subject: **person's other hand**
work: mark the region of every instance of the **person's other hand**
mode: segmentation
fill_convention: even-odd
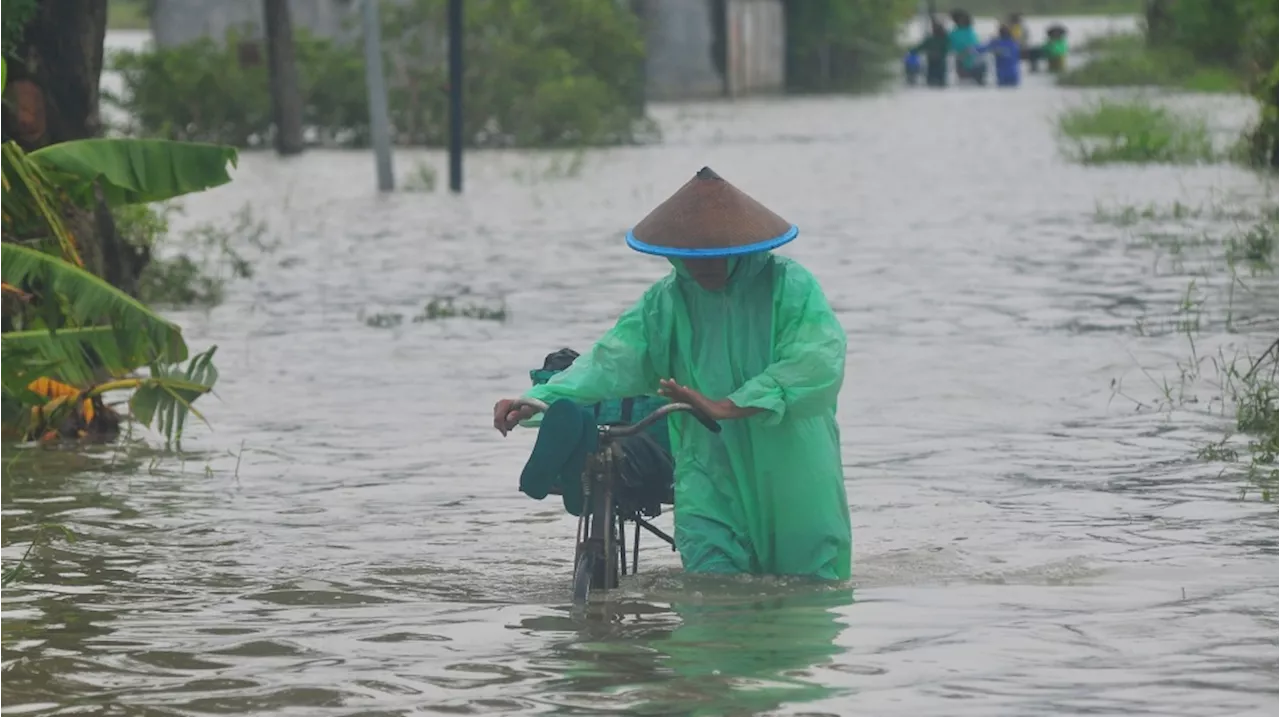
[[[500,399],[494,406],[493,426],[504,436],[520,422],[533,416],[537,411],[531,406],[525,405],[512,409],[516,399]]]

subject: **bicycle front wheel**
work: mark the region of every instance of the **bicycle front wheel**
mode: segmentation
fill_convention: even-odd
[[[617,524],[613,499],[613,486],[609,484],[597,485],[591,496],[590,536],[587,542],[589,549],[595,556],[593,567],[591,589],[606,590],[618,587]]]
[[[580,607],[587,603],[591,589],[597,560],[597,556],[592,551],[584,551],[580,554],[575,568],[572,588],[573,604]]]

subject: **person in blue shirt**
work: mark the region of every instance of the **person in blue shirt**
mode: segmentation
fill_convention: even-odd
[[[1001,87],[1017,87],[1020,82],[1020,47],[1009,26],[1002,24],[999,28],[998,36],[986,45],[979,48],[980,52],[991,54],[994,58],[997,85]]]
[[[919,53],[913,49],[908,51],[904,58],[904,70],[907,84],[913,86],[917,84],[923,68]]]

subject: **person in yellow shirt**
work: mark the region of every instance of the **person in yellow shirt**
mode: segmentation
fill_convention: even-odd
[[[1013,40],[1018,43],[1024,59],[1027,51],[1027,42],[1028,34],[1022,18],[1021,13],[1010,13],[1005,23]]]

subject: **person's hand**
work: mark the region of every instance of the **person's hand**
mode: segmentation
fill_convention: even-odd
[[[514,399],[501,399],[494,405],[494,417],[493,426],[504,436],[520,422],[533,416],[537,411],[531,406],[523,405],[513,410]]]
[[[673,402],[686,403],[713,420],[723,420],[737,417],[737,407],[727,400],[713,401],[694,389],[679,384],[673,379],[661,379],[658,393]]]

